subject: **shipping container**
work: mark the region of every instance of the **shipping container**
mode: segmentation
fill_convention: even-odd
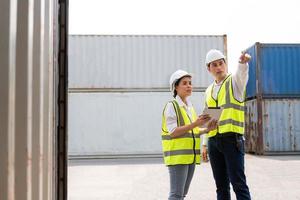
[[[78,157],[86,158],[91,157],[109,157],[132,156],[136,155],[145,156],[162,155],[161,138],[160,132],[161,132],[162,111],[166,102],[172,99],[170,92],[153,92],[104,93],[70,93],[69,98],[69,155],[71,158]],[[191,99],[198,113],[204,108],[204,92],[195,92]]]
[[[56,117],[55,113],[57,101],[55,101],[57,54],[55,54],[58,44],[56,40],[59,34],[57,29],[58,21],[58,1],[53,0],[45,1],[34,0],[28,1],[6,0],[0,0],[0,7],[1,30],[0,39],[0,64],[1,68],[0,79],[0,125],[0,200],[14,200],[19,199],[28,200],[37,199],[44,200],[63,199],[58,197],[57,180],[62,181],[66,177],[62,176],[57,178],[56,158],[55,153],[58,152],[55,139],[56,131],[55,121]]]
[[[226,36],[201,36],[159,35],[70,35],[69,40],[69,144],[69,154],[70,158],[87,157],[113,157],[136,156],[161,156],[161,120],[163,107],[168,100],[172,99],[172,95],[169,90],[169,77],[176,69],[183,69],[193,74],[194,93],[192,98],[198,113],[204,105],[204,90],[213,80],[205,66],[205,55],[212,48],[218,48],[226,53]]]
[[[300,154],[300,99],[283,99],[262,99],[260,103],[257,99],[253,99],[246,102],[245,121],[246,152],[258,154]]]
[[[249,63],[249,79],[246,90],[247,99],[252,99],[260,95],[263,98],[267,97],[284,98],[289,98],[300,97],[300,86],[299,82],[300,66],[300,44],[270,44],[256,43],[246,51],[253,57]]]
[[[198,113],[204,105],[203,93],[206,88],[213,80],[206,70],[205,63],[205,54],[212,48],[218,48],[226,53],[226,35],[214,36],[147,35],[70,35],[69,40],[69,148],[70,158],[87,157],[108,157],[131,156],[162,156],[161,140],[160,136],[162,111],[166,102],[172,98],[169,88],[169,77],[176,69],[183,69],[193,74],[194,94],[192,98]]]
[[[186,70],[194,75],[194,85],[197,87],[207,87],[213,80],[211,76],[207,76],[207,70],[205,66],[205,56],[208,50],[212,48],[217,48],[226,53],[226,36],[192,36],[144,35],[71,35],[69,38],[69,87],[72,88],[131,88],[166,88],[170,74],[176,70],[181,68]]]

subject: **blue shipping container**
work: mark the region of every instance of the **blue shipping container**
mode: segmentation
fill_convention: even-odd
[[[269,44],[255,43],[254,45],[247,49],[247,54],[248,53],[253,57],[249,63],[249,79],[246,90],[247,94],[246,95],[247,99],[251,99],[261,95],[262,99],[267,97],[272,98],[300,97],[300,85],[299,81],[300,75],[300,44]]]
[[[300,154],[300,98],[289,98],[287,99],[281,98],[279,99],[262,99],[262,101],[255,99],[247,101],[245,105],[245,142],[246,152],[258,154]]]

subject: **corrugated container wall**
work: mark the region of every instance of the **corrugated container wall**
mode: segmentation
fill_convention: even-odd
[[[278,97],[282,98],[287,97],[289,98],[294,97],[300,97],[300,86],[299,82],[300,66],[300,44],[267,44],[257,43],[250,48],[246,51],[253,57],[249,63],[249,79],[246,90],[247,90],[247,99],[253,98],[259,95],[262,95],[262,97]]]
[[[261,103],[262,108],[261,110],[261,114],[258,114],[258,103],[257,98],[246,102],[245,123],[246,151],[258,154],[300,154],[300,99],[290,99],[263,99]]]
[[[205,65],[205,55],[210,48],[217,48],[224,51],[224,36],[129,36],[85,36],[71,35],[69,38],[69,63],[70,67],[69,78],[69,88],[99,88],[103,89],[108,88],[166,88],[169,76],[173,72],[178,69],[185,69],[194,75],[193,84],[197,87],[206,87],[212,82],[212,78],[207,75],[207,71]]]
[[[266,44],[256,43],[246,51],[253,57],[249,63],[249,79],[246,90],[247,96],[245,120],[246,151],[261,154],[281,154],[300,153],[300,130],[299,126],[300,116],[300,87],[298,77],[300,73],[300,44]]]
[[[226,36],[154,36],[138,35],[84,36],[70,35],[69,40],[69,123],[69,153],[70,157],[107,156],[138,156],[161,155],[161,138],[160,134],[162,110],[166,102],[172,98],[168,83],[171,73],[178,69],[186,70],[193,74],[193,80],[194,92],[192,100],[198,112],[204,107],[203,91],[213,81],[205,66],[205,54],[212,48],[218,48],[226,53]]]
[[[32,0],[28,1],[6,0],[0,0],[0,22],[1,26],[0,37],[0,65],[1,69],[0,78],[0,150],[0,200],[14,200],[18,199],[31,200],[49,200],[54,199],[54,157],[53,151],[54,143],[53,133],[54,103],[53,55],[53,43],[54,31],[53,26],[56,22],[54,14],[57,7],[57,1]]]

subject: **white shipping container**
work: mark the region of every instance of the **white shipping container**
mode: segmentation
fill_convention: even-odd
[[[227,53],[226,45],[226,35],[212,36],[172,36],[166,35],[162,36],[156,35],[78,35],[71,35],[69,38],[69,88],[93,89],[122,88],[150,88],[155,89],[168,87],[168,80],[171,73],[178,69],[182,69],[186,70],[194,75],[194,86],[201,88],[207,87],[212,81],[212,77],[207,75],[207,70],[205,66],[205,54],[212,48],[216,48]]]
[[[206,87],[213,81],[205,66],[205,55],[212,48],[218,48],[226,53],[226,35],[218,36],[196,36],[122,35],[70,35],[69,40],[69,128],[69,156],[103,156],[144,155],[161,154],[161,141],[160,137],[161,123],[161,118],[163,106],[171,97],[169,90],[169,77],[176,69],[183,69],[193,74],[193,80],[195,105],[199,109],[203,103],[203,93]]]
[[[172,99],[171,92],[145,92],[115,93],[69,93],[69,156],[74,157],[86,157],[90,156],[94,157],[115,156],[150,155],[157,154],[161,155],[162,150],[161,145],[161,125],[162,111],[166,102]],[[204,92],[194,92],[191,99],[198,114],[204,107]]]

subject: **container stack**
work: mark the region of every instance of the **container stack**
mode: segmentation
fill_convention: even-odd
[[[208,74],[205,64],[205,54],[212,48],[218,48],[226,53],[226,35],[213,36],[207,35],[199,36],[161,35],[70,35],[69,40],[69,133],[69,158],[74,158],[143,157],[162,156],[161,141],[161,120],[163,107],[172,97],[169,88],[169,77],[176,69],[183,69],[193,74],[193,81],[194,91],[192,97],[192,101],[199,114],[204,106],[204,90],[214,81]]]
[[[300,85],[299,81],[300,69],[300,44],[267,44],[257,43],[246,50],[253,57],[249,63],[249,79],[246,90],[245,121],[246,151],[251,153],[260,154],[300,154]]]

